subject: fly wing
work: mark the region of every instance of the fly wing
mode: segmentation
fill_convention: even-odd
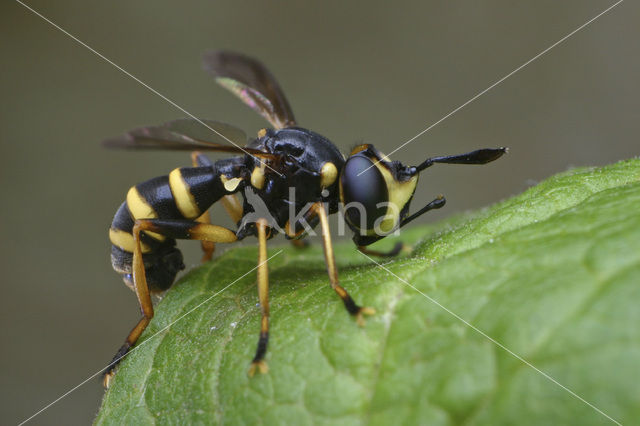
[[[120,136],[103,141],[103,145],[110,148],[137,150],[154,149],[193,151],[195,150],[234,153],[244,153],[263,156],[266,154],[261,151],[243,147],[247,142],[246,134],[241,130],[231,125],[210,120],[200,120],[184,118],[172,121],[161,125],[136,128]]]
[[[274,77],[262,63],[250,57],[238,53],[227,51],[215,50],[204,53],[203,62],[204,68],[215,77],[216,82],[240,98],[243,102],[261,115],[277,129],[295,125],[295,118],[286,97]]]

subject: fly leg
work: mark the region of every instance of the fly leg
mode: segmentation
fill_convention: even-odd
[[[342,300],[348,312],[355,317],[359,325],[364,325],[364,315],[371,315],[375,313],[374,308],[365,307],[361,307],[356,304],[348,293],[343,287],[339,285],[337,269],[336,267],[330,233],[327,214],[325,209],[322,203],[315,203],[312,208],[318,215],[322,229],[323,246],[326,264],[331,286]]]
[[[268,288],[267,244],[267,221],[264,219],[259,219],[256,223],[258,234],[259,250],[257,276],[257,281],[259,300],[261,311],[261,325],[258,343],[255,355],[250,368],[247,374],[251,377],[255,374],[256,370],[263,374],[268,372],[268,367],[264,358],[267,348],[269,336],[269,311]]]
[[[134,247],[132,263],[133,282],[134,288],[143,316],[129,334],[126,339],[103,374],[103,383],[105,387],[109,386],[115,370],[119,362],[130,350],[135,344],[154,316],[154,310],[146,277],[142,254],[141,231],[147,231],[157,233],[173,239],[188,239],[224,243],[233,242],[237,240],[235,233],[228,229],[220,226],[202,223],[196,221],[180,220],[142,219],[136,221],[132,231],[134,243]]]

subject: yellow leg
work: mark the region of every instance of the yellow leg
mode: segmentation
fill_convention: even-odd
[[[226,195],[220,200],[225,210],[236,225],[242,217],[243,211],[242,205],[236,194]],[[215,243],[208,241],[201,241],[203,253],[202,263],[211,260],[213,254],[215,249]],[[198,222],[206,224],[211,224],[211,220],[209,211],[205,211],[197,220]]]
[[[326,264],[331,286],[342,300],[347,310],[350,314],[355,316],[359,325],[364,325],[363,315],[371,315],[375,313],[374,308],[362,307],[358,306],[343,287],[339,285],[337,268],[336,268],[328,221],[327,213],[322,203],[315,203],[313,207],[314,211],[318,214],[322,230],[323,245]]]
[[[268,288],[267,244],[267,237],[266,233],[267,225],[267,221],[263,219],[259,219],[256,223],[258,234],[259,250],[257,276],[258,293],[261,310],[261,324],[259,340],[255,355],[250,368],[247,374],[251,377],[255,374],[256,370],[263,374],[268,372],[268,367],[264,358],[267,349],[269,334],[269,311]]]
[[[224,196],[221,200],[220,200],[225,210],[235,224],[239,223],[243,216],[243,207],[241,202],[239,198],[234,194]]]
[[[215,243],[210,241],[201,241],[201,247],[203,252],[203,256],[201,260],[203,263],[211,260],[215,249]],[[191,153],[191,159],[193,167],[197,167],[202,165],[202,160],[209,161],[201,152],[195,151]],[[196,220],[201,223],[207,224],[211,224],[211,219],[209,211],[207,210],[198,218]],[[199,162],[199,158],[201,159]]]
[[[120,359],[125,356],[130,349],[136,342],[151,320],[154,315],[154,311],[148,286],[146,281],[145,272],[142,255],[140,235],[141,227],[136,224],[133,230],[134,248],[132,264],[134,290],[140,306],[143,316],[136,325],[129,333],[124,343],[120,348],[112,360],[112,364],[108,367],[103,376],[103,386],[108,389],[116,367]]]
[[[301,239],[300,237],[305,231],[303,228],[296,230],[295,225],[287,221],[285,225],[285,233],[288,238],[290,238],[290,241],[293,246],[299,249],[305,248],[309,246],[308,240]],[[305,221],[308,223],[314,220],[317,214],[313,207],[304,214],[303,219]]]
[[[201,246],[203,254],[201,261],[203,263],[211,260],[215,249],[215,243],[210,241],[201,241]],[[211,224],[211,220],[209,211],[205,211],[200,217],[196,219],[197,222],[205,224]]]
[[[147,231],[154,232],[175,239],[193,239],[205,241],[226,243],[236,241],[236,236],[232,231],[220,226],[191,221],[173,220],[142,219],[136,221],[132,231],[134,243],[132,262],[133,282],[134,288],[143,316],[128,335],[124,343],[117,352],[109,366],[105,371],[103,377],[103,385],[108,388],[120,359],[124,357],[135,344],[154,316],[154,311],[151,299],[144,266],[142,252],[141,231]]]

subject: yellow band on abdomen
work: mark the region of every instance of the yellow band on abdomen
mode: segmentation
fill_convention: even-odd
[[[128,232],[118,229],[110,228],[109,233],[109,237],[112,244],[127,252],[132,253],[134,252],[135,243],[132,234]],[[142,253],[147,253],[151,251],[149,246],[141,242],[141,249]]]
[[[129,189],[127,196],[127,205],[130,212],[134,219],[153,219],[158,218],[158,215],[154,209],[140,193],[135,185]],[[164,241],[166,237],[162,235],[155,233],[145,231],[149,236],[159,241]]]
[[[187,219],[194,219],[200,216],[202,212],[199,209],[192,193],[190,192],[190,188],[183,179],[180,168],[175,168],[169,175],[169,185],[177,207],[181,214]]]

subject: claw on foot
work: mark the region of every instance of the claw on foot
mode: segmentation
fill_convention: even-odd
[[[105,373],[103,376],[103,385],[105,389],[108,389],[114,376],[114,372],[112,370],[111,372]]]
[[[258,361],[253,361],[248,371],[248,376],[252,378],[255,374],[256,370],[261,374],[267,374],[269,369],[267,364],[265,360],[262,360]]]
[[[356,321],[359,326],[364,326],[365,324],[364,315],[369,315],[367,316],[373,315],[376,313],[375,309],[368,307],[362,307],[364,308],[360,308],[360,309],[356,315]]]
[[[126,341],[118,350],[114,357],[105,370],[103,374],[103,386],[108,389],[115,374],[118,365],[122,358],[124,358],[127,354],[132,345]]]

